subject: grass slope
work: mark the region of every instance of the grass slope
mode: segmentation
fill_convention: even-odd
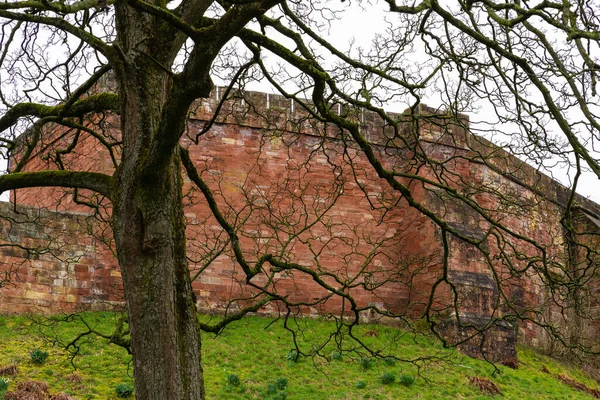
[[[487,378],[496,384],[506,399],[587,399],[592,397],[561,382],[556,376],[564,374],[592,388],[598,388],[598,384],[576,370],[528,349],[519,349],[520,366],[517,371],[499,365],[495,375],[493,366],[485,362],[468,358],[453,350],[444,349],[432,339],[405,334],[394,328],[379,326],[363,326],[358,329],[367,343],[387,354],[403,359],[409,359],[433,357],[420,368],[415,364],[386,359],[370,359],[353,341],[343,340],[344,352],[340,353],[332,343],[325,344],[320,353],[326,357],[301,357],[296,361],[291,333],[283,327],[283,322],[259,317],[249,317],[228,327],[220,336],[203,335],[203,347],[206,388],[210,399],[434,399],[490,399],[469,381],[470,377]],[[80,347],[78,356],[73,360],[59,344],[67,343],[85,329],[80,322],[56,325],[41,325],[24,316],[0,316],[0,368],[15,363],[20,371],[16,378],[10,377],[9,389],[13,389],[19,382],[33,379],[47,382],[51,393],[63,392],[79,399],[118,399],[115,389],[118,384],[132,384],[131,359],[124,350],[96,337],[87,337]],[[290,323],[298,336],[300,351],[309,353],[322,346],[329,336],[333,327],[332,323],[319,320],[300,320]],[[108,334],[115,322],[115,315],[108,313],[85,314],[88,324]],[[33,364],[30,353],[38,348],[49,353],[47,361],[41,365]]]

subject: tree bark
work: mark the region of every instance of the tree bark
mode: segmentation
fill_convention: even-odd
[[[204,398],[204,392],[199,325],[193,300],[190,276],[186,255],[185,221],[183,208],[180,160],[177,150],[166,150],[169,154],[161,168],[150,171],[144,166],[159,123],[170,76],[152,64],[138,59],[130,71],[126,67],[117,72],[121,105],[121,126],[123,138],[123,153],[121,163],[112,181],[113,223],[116,246],[121,268],[131,335],[136,395],[138,399],[175,400],[199,400]]]
[[[113,213],[114,217],[116,245],[122,272],[131,333],[136,395],[138,399],[202,399],[204,395],[200,345],[200,332],[192,296],[190,277],[186,256],[185,224],[182,204],[181,181],[178,157],[174,154],[166,172],[154,176],[156,180],[150,181],[122,174],[118,176],[120,181]]]
[[[181,180],[177,157],[173,157],[169,170],[154,182],[128,182],[131,189],[125,199],[121,197],[116,201],[122,205],[115,208],[114,214],[119,226],[115,230],[129,317],[134,365],[135,386],[137,399],[203,399],[204,395],[200,347],[200,332],[192,296],[190,277],[185,251],[185,225],[181,197]]]

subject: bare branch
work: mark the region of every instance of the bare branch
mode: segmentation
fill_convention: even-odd
[[[16,123],[18,119],[27,116],[42,118],[47,117],[78,117],[92,112],[113,111],[118,112],[119,108],[118,95],[113,93],[101,93],[96,95],[92,95],[84,99],[76,101],[71,104],[62,104],[55,106],[48,106],[40,104],[30,103],[21,103],[14,106],[3,116],[0,119],[0,132],[4,131]]]
[[[0,192],[16,189],[39,187],[64,187],[86,189],[95,191],[109,198],[111,197],[110,183],[111,177],[107,175],[93,172],[85,172],[59,171],[49,171],[21,172],[8,174],[0,176]]]

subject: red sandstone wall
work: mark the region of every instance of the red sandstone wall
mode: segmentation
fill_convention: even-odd
[[[434,227],[391,192],[384,182],[375,179],[364,159],[357,158],[354,168],[357,174],[365,174],[358,182],[351,179],[350,167],[344,162],[342,148],[337,142],[324,142],[315,136],[287,134],[272,136],[261,135],[249,128],[226,124],[216,126],[196,145],[191,145],[188,139],[183,141],[203,176],[216,194],[223,212],[232,219],[243,220],[237,227],[247,257],[252,260],[265,253],[284,254],[286,260],[315,269],[321,268],[335,273],[342,279],[355,280],[357,284],[369,278],[372,284],[389,282],[369,292],[358,287],[350,291],[361,307],[372,303],[394,312],[419,314],[434,276],[439,275],[439,258],[435,253],[438,239]],[[245,278],[229,252],[225,252],[212,263],[194,286],[199,292],[198,298],[207,308],[220,309],[227,305],[232,296],[248,295],[248,288],[242,282]],[[210,214],[201,195],[196,192],[190,196],[190,205],[187,209],[188,237],[203,241],[212,238],[210,245],[217,248],[225,234]],[[293,300],[315,302],[328,294],[308,276],[295,271],[293,276],[272,274],[277,293]],[[336,297],[309,309],[313,313],[333,313],[341,309],[341,299]],[[209,248],[198,249],[198,242],[191,240],[192,258],[206,258]],[[255,280],[264,285],[271,274],[266,272]],[[191,122],[190,134],[194,134],[200,123]],[[198,268],[203,263],[194,263],[191,268]],[[367,196],[373,205],[380,209],[371,209]]]
[[[247,93],[245,98],[226,103],[214,126],[193,143],[216,109],[216,98],[201,101],[192,113],[183,145],[189,148],[193,160],[218,199],[222,211],[236,227],[242,239],[246,257],[251,260],[268,251],[304,266],[331,271],[358,284],[387,283],[368,293],[358,285],[350,290],[361,306],[372,304],[384,309],[418,318],[432,297],[433,312],[443,319],[456,314],[465,326],[459,327],[455,340],[466,340],[478,328],[497,318],[486,346],[514,347],[515,327],[504,317],[517,314],[526,321],[520,323],[519,336],[538,347],[549,343],[542,329],[533,322],[555,324],[566,329],[575,326],[591,333],[597,328],[594,323],[570,324],[568,318],[580,318],[576,313],[567,318],[560,294],[549,291],[546,276],[579,265],[590,265],[588,253],[578,247],[575,251],[580,261],[574,264],[561,221],[566,189],[484,140],[469,134],[466,116],[455,122],[438,116],[401,125],[401,130],[410,145],[419,137],[417,148],[400,147],[388,128],[372,113],[357,115],[367,136],[390,168],[408,175],[398,179],[412,190],[414,199],[447,225],[447,264],[443,263],[442,230],[390,189],[388,184],[378,179],[362,155],[353,148],[343,148],[339,131],[306,118],[307,113],[280,96],[270,96],[267,110],[265,94]],[[227,237],[210,213],[201,194],[186,182],[190,263],[193,275],[202,270],[193,286],[201,308],[210,311],[236,308],[246,303],[231,300],[250,297],[255,290],[245,284],[245,278],[228,249],[219,252]],[[322,301],[328,293],[299,271],[292,275],[266,270],[251,283],[265,286],[288,299],[316,303],[305,308],[305,313],[337,313],[343,305],[338,297]],[[97,140],[81,134],[72,153],[61,158],[66,167],[111,173],[113,166],[107,152]],[[15,199],[20,203],[60,210],[87,210],[62,190],[19,190]],[[36,148],[40,155],[68,146],[77,135],[74,130],[52,134]],[[90,127],[98,129],[112,142],[116,160],[119,153],[117,120],[110,116],[102,120],[88,121]],[[423,177],[465,193],[465,202],[430,184],[425,185],[409,176],[417,171]],[[580,241],[596,247],[598,227],[586,221],[578,237]],[[55,159],[38,157],[27,169],[56,168]],[[586,294],[586,312],[594,314],[597,307],[593,294]],[[93,232],[104,241],[110,242],[110,235],[97,226]],[[421,166],[414,156],[419,151],[432,162]],[[597,206],[578,198],[583,208],[597,210]],[[478,246],[457,238],[457,234],[480,242]],[[431,294],[431,288],[443,275],[447,278]],[[421,107],[420,114],[435,114],[433,110]],[[481,213],[465,204],[472,199]],[[85,254],[89,258],[106,260],[106,250],[101,257]],[[14,294],[15,304],[22,295]],[[408,121],[407,114],[397,118]]]
[[[514,342],[514,319],[520,318],[518,333],[523,342],[551,350],[557,343],[554,336],[558,331],[566,343],[591,345],[597,336],[598,304],[595,290],[598,286],[596,268],[600,226],[590,215],[598,215],[598,205],[575,195],[575,210],[587,210],[585,221],[565,214],[565,207],[569,194],[568,190],[481,138],[465,135],[462,129],[454,127],[442,128],[441,132],[427,131],[430,142],[427,153],[435,160],[443,164],[443,168],[430,163],[431,167],[422,174],[433,180],[443,181],[466,196],[466,201],[460,201],[448,192],[429,188],[431,206],[457,233],[480,242],[479,246],[459,239],[453,234],[448,235],[449,254],[448,259],[449,279],[456,287],[459,313],[464,327],[459,329],[458,339],[465,339],[490,322],[490,317],[499,321],[480,349],[479,340],[467,344],[477,346],[470,351],[496,353],[499,341]],[[572,224],[579,233],[570,239],[563,224]],[[446,137],[452,131],[456,139],[450,143]],[[471,208],[465,204],[472,198],[477,205]],[[549,326],[556,328],[556,333],[542,327]]]
[[[285,259],[314,269],[323,268],[353,282],[350,291],[360,306],[374,305],[382,309],[417,316],[430,296],[431,283],[440,276],[437,230],[376,178],[371,168],[355,150],[343,148],[337,139],[321,137],[319,130],[300,109],[290,113],[289,104],[278,97],[272,97],[269,110],[265,114],[248,112],[248,107],[239,102],[223,113],[226,123],[218,123],[195,144],[191,141],[210,117],[216,105],[214,101],[201,103],[189,125],[187,136],[181,143],[187,147],[218,199],[223,212],[232,220],[246,221],[235,226],[242,238],[246,257],[251,260],[266,252],[284,255]],[[239,307],[231,299],[250,296],[253,290],[244,283],[245,277],[227,249],[207,266],[203,265],[227,238],[210,213],[203,198],[188,182],[184,190],[189,193],[186,213],[192,274],[205,267],[193,285],[200,305],[205,311]],[[293,301],[308,301],[315,304],[304,311],[312,313],[337,313],[342,307],[341,298],[332,297],[307,275],[297,272],[292,276],[266,270],[263,275],[254,279],[253,284],[272,286],[270,290]],[[112,167],[99,142],[92,138],[80,136],[71,152],[60,159],[66,168],[111,172]],[[63,190],[30,189],[17,191],[16,200],[20,203],[60,210],[86,210],[82,206],[74,204],[73,197]],[[69,146],[77,133],[60,131],[38,146],[38,154],[54,152]],[[51,157],[35,159],[27,169],[56,168]],[[117,124],[108,117],[99,128],[111,134]],[[303,134],[295,134],[277,128],[290,127],[292,119]],[[376,138],[381,125],[367,119]],[[370,287],[378,287],[367,291],[360,287],[366,278]],[[442,300],[448,292],[441,287],[438,295]],[[348,158],[353,159],[353,166],[348,165]],[[91,128],[97,121],[89,121]]]
[[[7,313],[39,312],[46,313],[67,312],[111,307],[122,300],[120,293],[120,273],[116,262],[110,251],[101,243],[87,234],[88,222],[84,215],[57,213],[21,206],[15,209],[13,205],[6,203],[0,203],[2,238],[0,245],[0,276],[11,278],[0,290],[0,312]]]

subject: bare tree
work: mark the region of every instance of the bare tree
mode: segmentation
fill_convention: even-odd
[[[311,305],[290,296],[279,282],[282,274],[305,274],[322,288],[312,305],[334,298],[349,306],[350,328],[358,322],[360,313],[371,312],[410,323],[419,318],[446,342],[440,317],[454,315],[459,334],[452,344],[464,343],[495,326],[523,321],[537,325],[566,346],[592,352],[590,344],[565,331],[549,307],[554,303],[562,316],[570,312],[591,320],[597,253],[595,233],[573,223],[575,214],[598,219],[593,209],[571,191],[548,196],[540,185],[548,182],[511,156],[503,156],[485,139],[468,135],[465,115],[479,100],[491,102],[497,122],[515,124],[507,148],[539,165],[554,156],[574,167],[573,190],[584,167],[600,176],[595,147],[599,134],[597,80],[598,12],[593,3],[461,2],[446,5],[430,0],[421,3],[386,1],[391,18],[370,49],[342,52],[322,35],[347,6],[319,1],[224,1],[184,0],[178,3],[146,1],[6,1],[0,7],[3,28],[1,61],[3,115],[0,119],[3,150],[11,162],[11,172],[0,177],[0,191],[50,186],[75,189],[65,201],[92,208],[111,224],[126,298],[138,399],[204,399],[199,333],[188,262],[200,272],[225,250],[233,255],[245,288],[226,323],[275,300],[289,308]],[[236,183],[243,203],[230,202],[218,179],[192,162],[189,147],[210,139],[210,128],[225,112],[220,105],[205,125],[190,133],[187,119],[196,101],[210,97],[215,74],[233,82],[220,100],[231,100],[246,81],[265,78],[305,115],[293,121],[300,130],[316,124],[322,142],[315,147],[330,167],[330,186],[303,185],[311,161],[289,167],[267,192],[259,187],[264,161],[254,157],[254,177]],[[331,236],[344,222],[329,218],[326,211],[336,203],[349,175],[363,193],[376,219],[385,221],[398,205],[423,218],[440,239],[439,259],[407,260],[383,249],[393,240],[375,230],[348,227],[357,240]],[[488,320],[473,321],[465,311],[475,301],[464,284],[470,276],[451,267],[467,254],[486,273]],[[386,281],[409,287],[405,308],[393,310],[356,301],[356,288],[376,292]],[[358,276],[343,264],[337,270],[321,267],[320,260],[336,242],[346,242],[348,264],[358,264]],[[524,306],[512,288],[523,278],[547,289],[533,308]],[[108,154],[108,165],[83,164],[78,150],[85,140]],[[561,222],[543,234],[519,222],[529,214],[536,222],[558,212]],[[373,199],[363,176],[368,169],[387,185],[391,194]],[[201,247],[187,251],[186,234],[201,235],[209,220],[219,227]],[[211,212],[186,225],[184,202],[205,203]],[[421,106],[422,98],[436,94],[446,106],[443,113]],[[95,86],[111,70],[116,84],[113,91],[96,92]],[[386,113],[383,106],[392,102],[407,104],[408,110],[403,116]],[[434,278],[426,288],[410,285],[420,272]],[[377,137],[366,137],[364,127],[369,122],[380,128]],[[275,131],[286,130],[268,115],[263,120]],[[194,186],[184,196],[182,170]],[[312,261],[308,267],[296,252],[300,246]],[[395,267],[380,268],[377,259],[395,260]],[[485,166],[486,176],[472,174],[471,165]],[[413,234],[406,217],[397,229]],[[557,250],[563,237],[569,238],[568,251]],[[496,131],[489,123],[481,129],[489,136]],[[441,154],[432,142],[447,145]],[[285,197],[286,207],[275,207]],[[219,330],[222,324],[203,329]],[[526,189],[529,198],[518,197]]]

